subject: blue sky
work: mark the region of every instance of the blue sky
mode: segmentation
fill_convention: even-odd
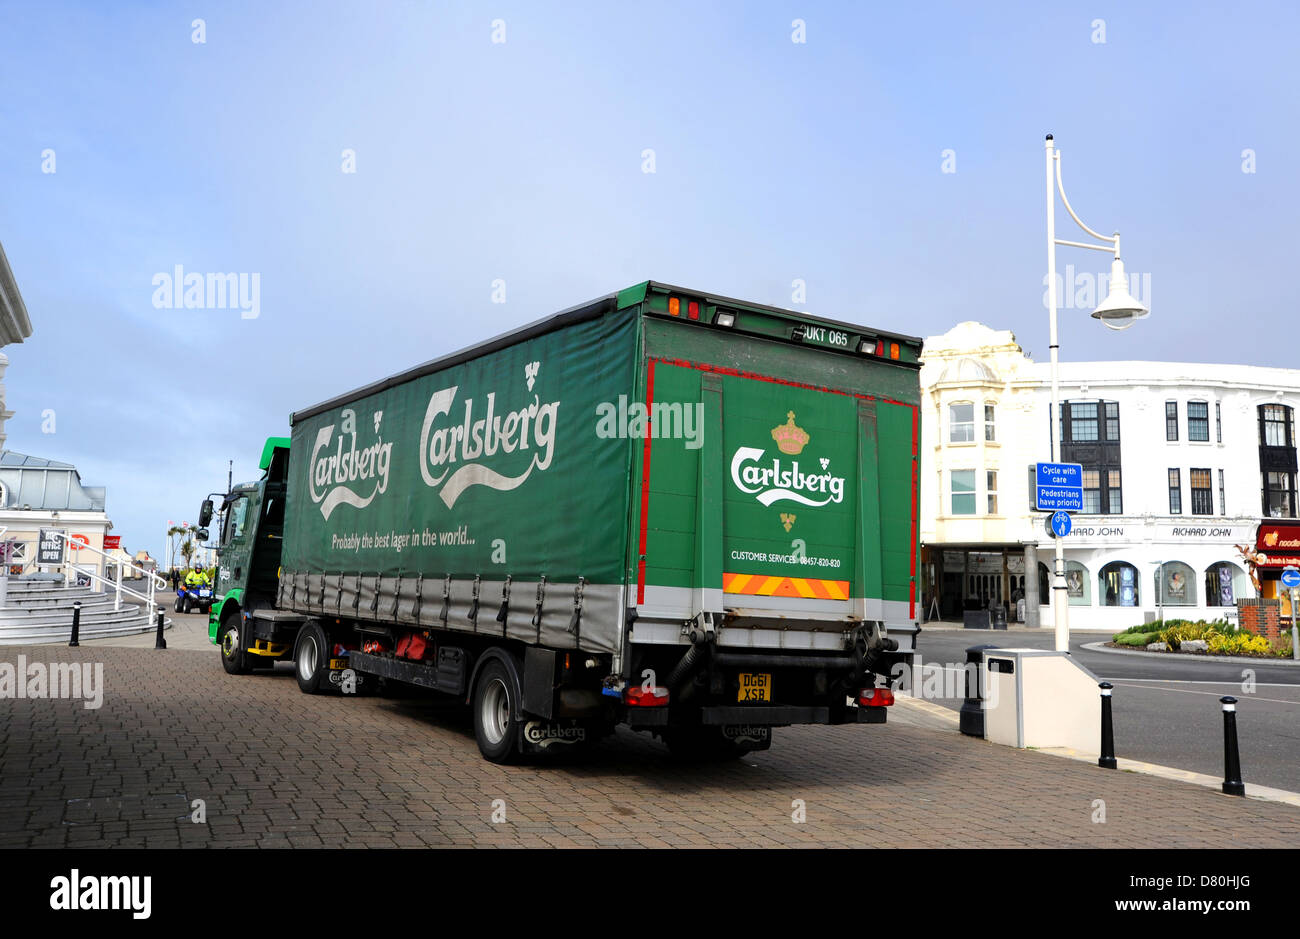
[[[0,235],[36,330],[28,342],[6,348],[10,448],[77,463],[87,484],[108,486],[109,511],[127,548],[160,551],[167,519],[192,521],[203,494],[224,487],[228,458],[238,478],[254,478],[262,439],[286,431],[289,412],[554,311],[648,278],[790,307],[792,280],[804,279],[812,312],[925,337],[969,318],[1011,330],[1038,359],[1047,353],[1043,135],[1056,134],[1068,197],[1086,222],[1102,232],[1122,231],[1128,272],[1149,276],[1152,317],[1125,333],[1107,331],[1077,308],[1061,313],[1063,359],[1224,361],[1291,366],[1290,286],[1298,189],[1295,38],[1300,17],[1294,4],[930,3],[219,3],[0,3]],[[258,273],[261,315],[244,320],[236,309],[155,309],[152,277],[180,265],[188,272]],[[1108,270],[1106,255],[1062,248],[1057,263],[1089,274]],[[507,303],[492,303],[492,281],[505,280]],[[806,43],[791,42],[793,20],[806,22]],[[343,150],[355,150],[356,173],[342,173]],[[55,434],[41,433],[44,410],[56,412]],[[505,43],[492,43],[494,19],[505,20]],[[655,173],[642,173],[644,149],[655,150]],[[194,18],[204,19],[205,43],[192,42]],[[55,151],[55,173],[42,172],[43,151]],[[1255,152],[1255,173],[1242,172],[1244,149]],[[943,173],[944,151],[953,150],[956,172]]]

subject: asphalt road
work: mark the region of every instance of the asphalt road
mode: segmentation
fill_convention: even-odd
[[[1117,757],[1166,765],[1211,775],[1223,775],[1223,719],[1219,698],[1228,694],[1238,698],[1237,721],[1243,779],[1248,782],[1300,792],[1300,667],[1251,659],[1223,662],[1182,657],[1160,658],[1088,650],[1083,645],[1107,641],[1111,634],[1078,632],[1071,637],[1071,655],[1100,678],[1114,683],[1113,710]],[[1011,630],[1006,632],[925,626],[917,644],[923,667],[963,665],[967,647],[988,643],[1011,648],[1052,649],[1054,640],[1052,630]],[[961,708],[962,697],[938,697],[929,699],[951,709]]]

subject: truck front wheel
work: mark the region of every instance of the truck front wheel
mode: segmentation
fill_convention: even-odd
[[[300,689],[305,694],[320,694],[327,682],[328,658],[329,642],[319,624],[311,623],[302,628],[297,639],[294,655],[296,680]]]
[[[502,764],[514,762],[518,756],[517,725],[515,719],[519,709],[518,691],[506,666],[494,658],[482,667],[475,685],[472,710],[476,741],[483,756],[491,762]]]
[[[242,648],[239,628],[240,624],[239,617],[235,615],[229,615],[222,621],[218,637],[218,641],[221,651],[222,664],[226,672],[233,675],[246,674],[251,670],[248,664],[248,656]]]

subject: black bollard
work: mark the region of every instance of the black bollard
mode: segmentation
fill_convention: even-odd
[[[1101,691],[1101,751],[1098,765],[1103,768],[1117,769],[1117,764],[1114,752],[1114,745],[1112,715],[1112,692],[1113,684],[1104,681],[1099,684]]]
[[[79,631],[81,607],[80,601],[76,601],[73,605],[72,627],[69,647],[79,647]]]
[[[167,644],[164,635],[164,612],[160,609],[157,615],[157,627],[155,647],[156,650],[163,650],[167,649]]]
[[[1230,696],[1225,696],[1220,699],[1223,706],[1224,726],[1225,774],[1222,790],[1225,794],[1240,796],[1244,796],[1244,784],[1241,779],[1241,773],[1236,726],[1236,710],[1237,698]]]

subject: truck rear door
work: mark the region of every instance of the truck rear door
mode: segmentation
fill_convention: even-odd
[[[714,615],[724,645],[808,649],[842,649],[844,630],[861,621],[881,621],[906,638],[917,616],[917,476],[919,378],[912,363],[876,355],[877,336],[833,327],[821,331],[835,343],[826,348],[804,338],[811,325],[792,314],[736,305],[734,325],[725,329],[646,316],[644,403],[651,427],[641,452],[639,541],[636,560],[637,640],[672,641],[652,624]],[[699,307],[715,316],[722,302],[701,297]],[[870,338],[867,354],[849,353]]]

